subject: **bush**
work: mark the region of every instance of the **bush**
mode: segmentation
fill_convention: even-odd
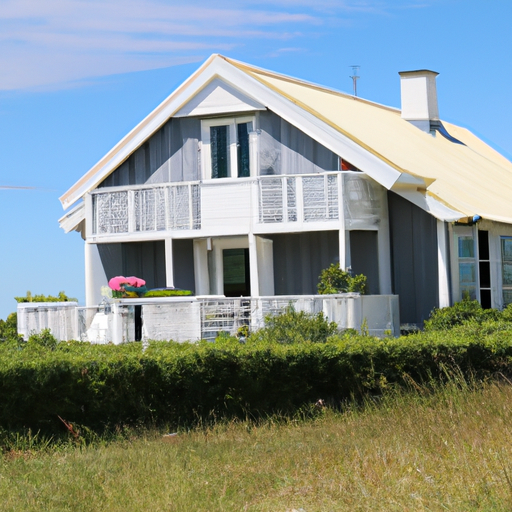
[[[5,321],[0,319],[0,342],[5,341],[17,340],[18,336],[17,331],[17,313],[11,313]]]
[[[507,308],[503,313],[495,309],[483,309],[478,301],[469,299],[465,299],[460,302],[456,303],[452,306],[439,309],[435,308],[432,312],[428,320],[424,321],[424,331],[434,331],[450,329],[457,325],[461,325],[467,322],[475,322],[479,324],[483,322],[504,319],[502,320],[508,321],[512,320],[512,309]]]
[[[352,292],[357,292],[362,294],[366,293],[367,287],[366,283],[367,279],[363,274],[353,276],[348,272],[340,268],[339,265],[333,263],[330,267],[322,271],[319,277],[319,283],[317,287],[319,294],[332,294]]]
[[[185,296],[189,296],[193,295],[192,291],[188,290],[172,289],[165,289],[161,290],[149,290],[144,294],[144,298],[159,297],[164,297]]]
[[[57,296],[47,295],[34,295],[28,290],[25,297],[15,297],[15,299],[18,303],[39,302],[77,302],[77,298],[71,298],[66,295],[64,291],[60,291]]]
[[[308,342],[319,343],[325,343],[329,337],[335,335],[338,331],[336,322],[329,322],[325,316],[321,313],[315,314],[307,313],[303,311],[298,312],[290,305],[283,313],[276,315],[270,315],[265,318],[265,327],[248,337],[248,342],[260,342],[264,341],[269,343],[292,344]]]
[[[274,413],[291,414],[321,398],[328,403],[339,404],[352,397],[358,398],[377,393],[390,386],[409,386],[411,382],[445,379],[453,371],[480,379],[495,374],[510,374],[512,358],[512,328],[494,331],[484,337],[480,326],[469,323],[447,331],[416,334],[401,338],[378,339],[367,336],[333,336],[325,343],[305,343],[291,344],[267,341],[263,343],[197,343],[151,342],[144,352],[141,343],[134,342],[123,345],[93,345],[81,342],[41,343],[34,339],[20,347],[10,344],[0,344],[0,429],[21,430],[28,428],[46,435],[66,432],[58,417],[98,432],[116,427],[150,425],[187,426],[222,418],[264,417]]]

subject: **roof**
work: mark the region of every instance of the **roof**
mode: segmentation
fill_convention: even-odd
[[[416,197],[415,202],[438,218],[452,220],[477,215],[492,220],[512,223],[512,163],[465,128],[444,122],[447,131],[464,144],[455,144],[439,134],[435,135],[424,132],[402,118],[398,110],[307,82],[268,71],[214,54],[198,70],[122,140],[60,199],[65,209],[94,188],[174,114],[212,80],[219,77],[272,110],[330,149],[366,172],[385,187],[410,198]]]

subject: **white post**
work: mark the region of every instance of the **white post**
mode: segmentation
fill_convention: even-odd
[[[445,224],[444,221],[438,220],[437,221],[438,258],[439,301],[439,308],[450,306],[449,285],[449,266],[447,244]]]
[[[199,240],[194,240],[193,244],[194,254],[194,265],[195,279],[196,295],[209,295],[210,293],[208,262],[208,258],[207,239],[201,239]]]
[[[86,306],[93,306],[98,304],[102,301],[101,288],[103,286],[107,286],[108,282],[98,250],[97,244],[85,242],[85,292]]]
[[[166,278],[166,285],[169,289],[174,287],[174,282],[173,259],[173,238],[165,238],[165,256]]]
[[[391,259],[390,236],[387,197],[387,192],[385,188],[381,192],[381,207],[380,220],[378,232],[378,253],[380,294],[384,295],[388,295],[392,293],[391,273]]]
[[[248,233],[249,255],[249,263],[250,277],[251,297],[259,297],[260,295],[258,264],[258,255],[256,239],[255,235],[252,233]]]
[[[339,265],[341,269],[346,270],[346,231],[344,209],[344,192],[343,173],[341,172],[337,174],[338,194],[338,201],[339,223]]]

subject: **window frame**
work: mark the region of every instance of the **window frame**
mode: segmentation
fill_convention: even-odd
[[[501,293],[502,307],[505,308],[508,304],[512,303],[505,301],[505,292],[508,291],[508,292],[512,291],[512,284],[505,284],[505,273],[504,269],[506,264],[512,263],[512,260],[505,259],[504,246],[504,242],[507,240],[511,240],[512,236],[508,235],[500,235],[500,266],[501,276],[500,280],[501,288]]]
[[[201,120],[201,136],[202,140],[201,149],[201,170],[203,180],[238,178],[238,151],[237,147],[238,141],[238,136],[237,125],[252,122],[252,130],[248,131],[249,141],[249,159],[250,177],[254,175],[255,171],[251,155],[251,149],[250,134],[256,131],[256,115],[250,115],[248,116],[225,117],[206,119]],[[210,128],[216,126],[228,126],[229,140],[228,147],[229,155],[228,176],[220,178],[212,178],[212,164],[211,145]]]

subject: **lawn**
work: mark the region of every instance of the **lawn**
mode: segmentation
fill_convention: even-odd
[[[412,384],[410,391],[388,392],[382,397],[370,399],[362,406],[347,406],[343,413],[313,406],[304,408],[294,419],[269,418],[257,424],[243,421],[222,422],[210,427],[201,426],[173,437],[164,437],[162,432],[120,432],[115,440],[84,443],[79,441],[46,446],[43,440],[13,439],[0,460],[0,499],[3,511],[101,511],[105,512],[158,511],[397,511],[495,511],[512,509],[512,388],[507,381],[470,387],[459,378],[432,391]]]

